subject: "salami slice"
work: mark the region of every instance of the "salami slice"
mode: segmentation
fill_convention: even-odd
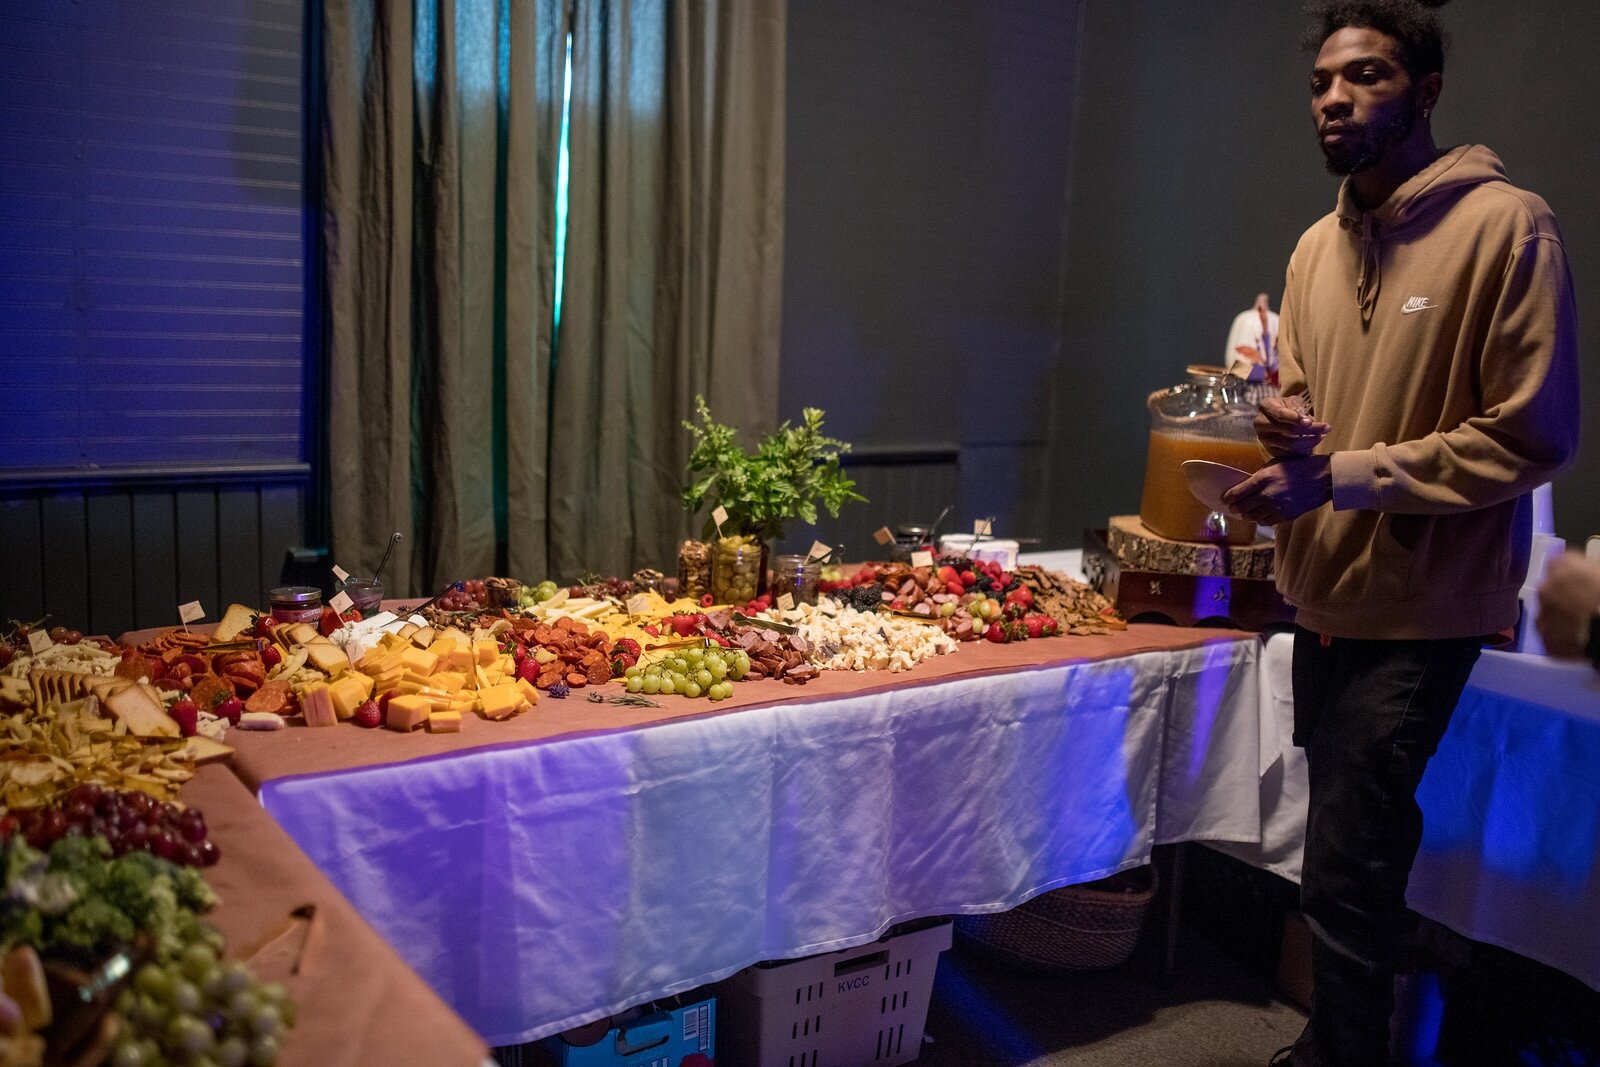
[[[270,712],[282,715],[289,706],[292,689],[289,682],[280,679],[264,683],[245,703],[245,711],[250,712]]]

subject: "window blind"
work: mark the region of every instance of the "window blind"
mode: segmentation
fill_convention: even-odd
[[[305,243],[303,219],[303,0],[146,0],[8,0],[0,9],[0,467],[57,469],[295,463],[304,459]]]

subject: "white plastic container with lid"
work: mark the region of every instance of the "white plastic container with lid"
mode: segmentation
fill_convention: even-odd
[[[1021,545],[1015,540],[990,538],[977,539],[971,534],[952,534],[939,537],[939,550],[942,555],[962,556],[977,561],[995,561],[1005,570],[1014,570],[1017,565]]]

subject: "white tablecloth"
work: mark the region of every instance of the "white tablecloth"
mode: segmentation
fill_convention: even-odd
[[[1424,813],[1424,836],[1408,890],[1408,903],[1418,912],[1468,937],[1488,942],[1551,965],[1600,990],[1600,683],[1591,667],[1514,653],[1484,652],[1417,794]],[[1260,752],[1265,769],[1260,781],[1261,843],[1217,845],[1220,850],[1299,881],[1304,832],[1306,781],[1303,754],[1292,746],[1291,637],[1277,634],[1267,642],[1260,658]]]
[[[627,731],[267,783],[261,802],[404,958],[492,1045],[530,1040],[653,998],[713,981],[757,960],[792,957],[865,943],[895,922],[926,915],[1002,911],[1052,887],[1088,880],[1148,861],[1153,844],[1184,840],[1251,840],[1257,835],[1258,641],[1247,639],[1099,662],[1020,671],[825,701],[800,702]]]

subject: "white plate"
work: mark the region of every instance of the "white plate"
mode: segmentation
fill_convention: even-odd
[[[1222,494],[1251,476],[1249,472],[1228,465],[1206,460],[1187,460],[1181,464],[1190,491],[1198,500],[1211,510],[1233,518],[1242,518],[1223,503]]]

